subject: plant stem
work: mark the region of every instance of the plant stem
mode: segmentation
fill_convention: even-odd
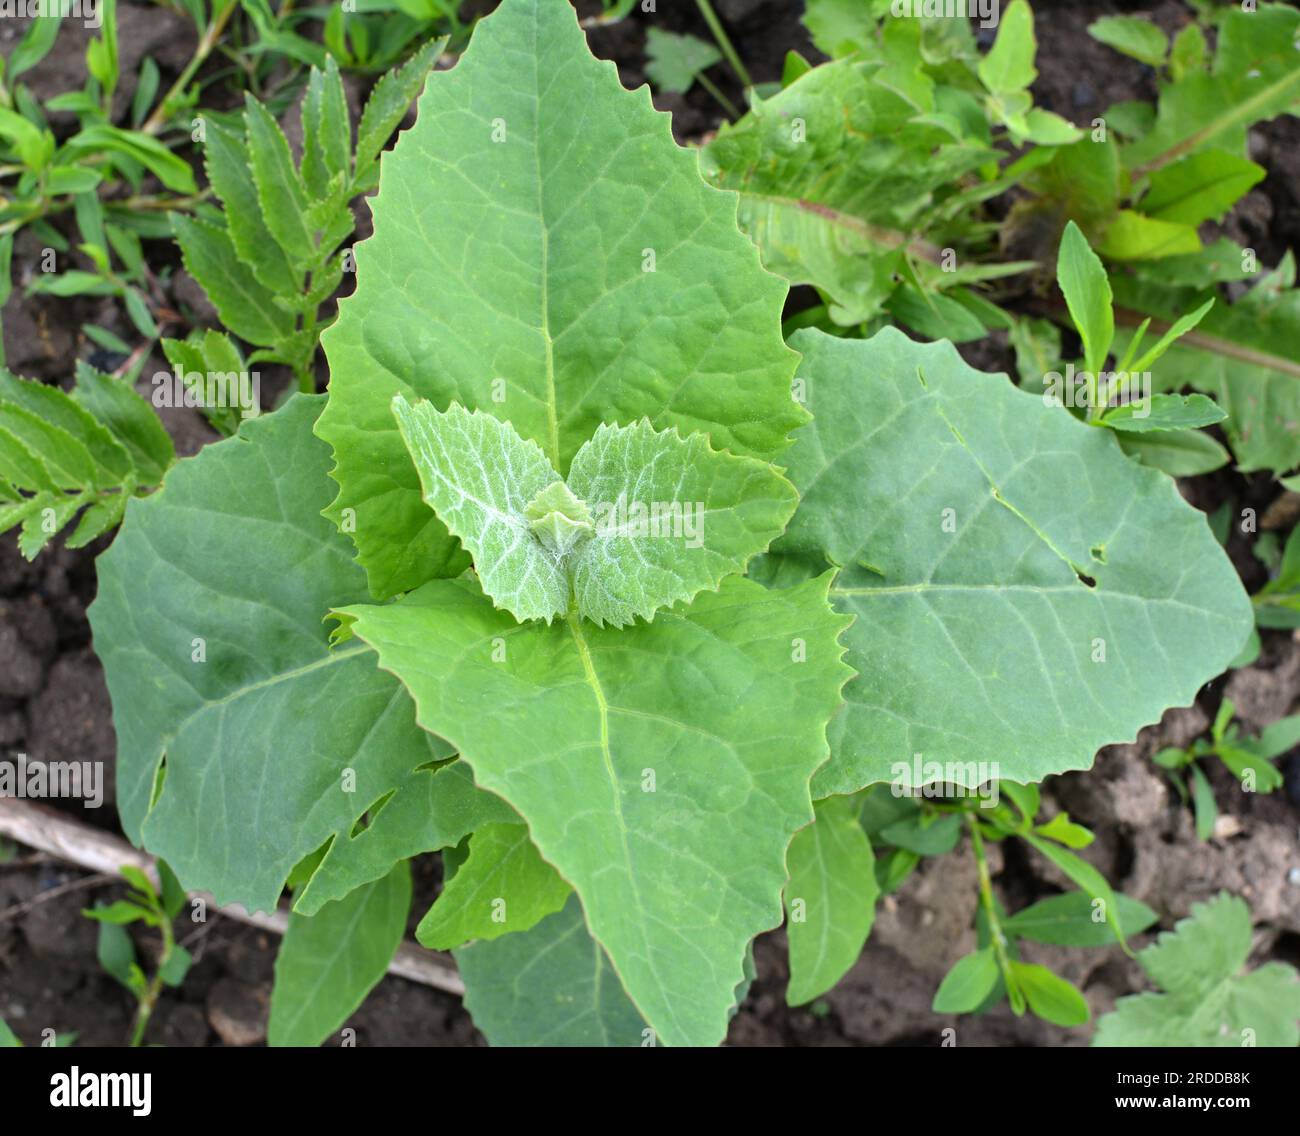
[[[216,14],[201,38],[189,63],[141,128],[142,132],[151,135],[158,133],[166,123],[169,113],[169,104],[184,91],[198,69],[214,49],[225,27],[238,5],[239,0],[225,0],[225,4]]]
[[[146,991],[139,999],[132,1035],[129,1045],[133,1048],[142,1046],[143,1038],[163,988],[162,974],[175,948],[175,939],[170,920],[164,912],[160,928],[163,938],[163,949],[154,976],[150,982]]]
[[[1134,178],[1160,169],[1181,158],[1221,132],[1251,119],[1260,108],[1300,81],[1300,68],[1278,80],[1249,98],[1231,108],[1205,126],[1149,161],[1133,169],[1132,174]]]
[[[695,0],[699,9],[721,51],[744,88],[748,89],[753,86],[752,80],[744,65],[717,17],[709,0]]]
[[[973,851],[977,864],[981,901],[984,907],[989,926],[990,937],[997,963],[1007,985],[1010,990],[1010,961],[1006,948],[1007,940],[998,918],[989,869],[976,818],[968,812],[966,818],[970,831]]]
[[[740,113],[736,107],[706,75],[699,73],[696,78],[701,85],[723,108],[728,117],[734,121],[740,117]]]

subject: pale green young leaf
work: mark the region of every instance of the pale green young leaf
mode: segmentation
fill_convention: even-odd
[[[775,592],[732,576],[716,593],[701,593],[690,606],[661,611],[653,622],[613,631],[577,621],[521,625],[494,607],[470,581],[435,581],[390,605],[344,608],[355,634],[378,650],[382,668],[399,675],[416,700],[419,722],[454,745],[482,788],[504,797],[525,819],[538,850],[580,894],[592,934],[604,945],[635,1003],[666,1044],[715,1044],[722,1039],[749,940],[780,921],[786,849],[793,833],[812,819],[807,780],[826,756],[825,725],[839,703],[839,688],[848,674],[837,639],[845,623],[826,608],[826,579]],[[744,825],[733,823],[738,806],[744,810]],[[705,682],[712,697],[698,697]]]
[[[276,413],[244,423],[239,436],[210,446],[173,469],[160,492],[131,504],[122,531],[99,561],[99,593],[89,615],[114,706],[118,748],[118,803],[125,832],[165,858],[185,885],[258,910],[271,910],[292,867],[353,823],[415,768],[451,755],[443,742],[417,727],[409,698],[395,680],[377,670],[373,653],[354,643],[331,650],[323,617],[332,605],[359,602],[368,593],[346,538],[319,514],[329,500],[328,449],[309,432],[324,399],[298,396]],[[194,826],[194,816],[220,816],[222,823]]]
[[[675,428],[659,433],[646,420],[622,428],[602,425],[574,457],[567,484],[592,512],[594,529],[571,553],[573,590],[580,615],[599,624],[627,625],[636,617],[651,619],[660,608],[690,599],[703,589],[715,590],[722,578],[739,570],[783,531],[799,499],[793,486],[766,462],[714,451],[702,433],[681,437]]]
[[[1024,783],[1090,763],[1101,745],[1130,740],[1169,706],[1189,704],[1202,684],[1233,660],[1250,630],[1251,608],[1235,572],[1198,511],[1184,503],[1171,481],[1124,458],[1111,432],[1090,427],[1007,382],[968,367],[949,344],[917,344],[887,328],[869,340],[841,340],[808,330],[793,337],[815,421],[800,432],[788,459],[789,475],[804,498],[777,550],[842,566],[831,592],[837,609],[858,617],[848,634],[849,662],[860,675],[846,690],[847,707],[831,723],[832,760],[816,776],[817,795],[854,792],[872,782],[890,780],[897,755],[918,753],[939,762],[996,764],[1005,779]]]
[[[858,803],[851,797],[837,797],[816,803],[814,823],[795,834],[787,856],[790,878],[785,890],[790,976],[786,997],[789,1005],[803,1005],[832,988],[857,960],[870,933],[879,892],[871,843],[858,820]]]
[[[341,78],[336,61],[331,55],[326,61],[324,71],[312,68],[300,110],[302,133],[302,151],[301,174],[311,199],[319,200],[328,196],[332,179],[341,172],[344,186],[351,180],[351,125]]]
[[[1042,965],[1012,960],[1010,964],[1013,980],[1035,1015],[1053,1024],[1067,1028],[1084,1024],[1091,1017],[1088,1005],[1077,988]]]
[[[403,442],[420,477],[424,499],[473,559],[483,590],[495,603],[521,620],[544,619],[548,622],[568,611],[570,587],[562,559],[535,536],[524,509],[546,487],[561,479],[537,443],[521,438],[509,423],[482,412],[469,412],[456,403],[440,414],[428,401],[413,406],[398,394],[392,404]]]
[[[673,143],[667,117],[652,111],[648,91],[626,92],[611,64],[593,59],[571,7],[550,0],[508,0],[477,25],[470,46],[452,71],[431,75],[415,123],[386,158],[382,190],[373,200],[375,236],[356,247],[359,287],[322,338],[331,369],[330,404],[317,429],[335,450],[339,496],[329,515],[355,519],[352,536],[377,598],[414,588],[439,570],[456,571],[446,530],[432,519],[389,407],[395,393],[444,407],[453,402],[509,420],[520,435],[540,445],[559,475],[601,422],[649,419],[655,427],[707,432],[716,448],[767,459],[779,453],[804,415],[790,394],[793,357],[778,335],[785,284],[763,272],[753,245],[736,228],[735,199],[702,184],[696,155]]]
[[[1151,218],[1133,210],[1121,209],[1108,227],[1098,245],[1098,250],[1110,260],[1125,261],[1158,260],[1172,256],[1192,254],[1203,248],[1195,225]]]
[[[1244,1045],[1293,1048],[1300,1042],[1300,979],[1293,967],[1275,961],[1242,975],[1251,945],[1251,912],[1243,900],[1221,892],[1213,901],[1193,905],[1190,916],[1137,955],[1138,961],[1164,993],[1146,993],[1120,999],[1114,1011],[1101,1017],[1093,1046],[1191,1047],[1238,1047]]]
[[[466,989],[464,1003],[476,1025],[493,1046],[602,1047],[636,1047],[652,1041],[653,1035],[623,988],[609,958],[587,930],[578,898],[571,895],[563,910],[544,919],[529,931],[469,945],[454,952]]]
[[[1102,369],[1114,338],[1114,323],[1111,288],[1105,268],[1097,254],[1093,252],[1079,227],[1070,220],[1063,233],[1058,254],[1057,277],[1070,314],[1083,342],[1085,355],[1085,369],[1095,375]]]
[[[411,902],[411,871],[403,860],[379,881],[362,885],[342,899],[323,906],[313,917],[292,913],[276,958],[267,1034],[270,1046],[317,1047],[346,1022],[376,984],[382,979],[402,939]]]
[[[1088,33],[1095,39],[1126,55],[1158,68],[1164,64],[1169,48],[1169,41],[1165,32],[1149,20],[1136,16],[1105,16],[1096,20],[1088,26]]]
[[[563,909],[572,889],[539,854],[529,835],[527,826],[519,824],[488,824],[476,830],[469,840],[469,855],[422,919],[416,933],[419,943],[431,949],[453,949],[471,941],[495,939],[505,934],[527,931],[547,916]]]

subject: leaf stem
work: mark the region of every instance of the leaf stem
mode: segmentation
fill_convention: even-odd
[[[216,47],[217,42],[238,5],[239,0],[225,0],[224,6],[216,13],[200,40],[190,61],[141,128],[142,132],[149,135],[157,134],[167,123],[171,101],[182,94],[198,69]]]
[[[723,108],[728,117],[734,121],[740,118],[740,113],[736,107],[723,93],[703,72],[696,75],[697,80],[701,85]]]
[[[1007,951],[1007,940],[998,917],[989,869],[983,843],[976,818],[968,811],[966,819],[971,835],[972,850],[976,860],[979,882],[981,902],[984,907],[989,926],[990,937],[997,963],[1009,991],[1011,986],[1010,961]]]
[[[1262,107],[1300,80],[1299,68],[1240,103],[1232,107],[1204,127],[1188,136],[1151,160],[1134,168],[1131,173],[1134,178],[1156,171],[1185,156],[1207,141],[1223,131],[1247,121]]]
[[[733,71],[746,90],[754,85],[750,76],[717,16],[709,0],[696,0],[697,5],[714,38]]]

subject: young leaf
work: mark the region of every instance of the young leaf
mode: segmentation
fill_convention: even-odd
[[[1095,375],[1102,369],[1114,337],[1112,294],[1106,271],[1099,257],[1092,250],[1082,232],[1071,220],[1065,227],[1058,254],[1057,277],[1071,316],[1083,342],[1085,355],[1085,369]]]
[[[1093,897],[1083,891],[1072,891],[1040,901],[1017,912],[1003,922],[1003,929],[1009,937],[1018,937],[1052,945],[1086,947],[1101,947],[1111,945],[1117,941],[1114,931],[1104,917],[1098,918],[1100,909]],[[1116,913],[1120,927],[1126,937],[1137,935],[1155,923],[1158,917],[1155,912],[1141,902],[1121,893],[1115,893]]]
[[[966,955],[955,964],[944,978],[934,997],[931,1008],[935,1013],[952,1014],[970,1013],[979,1007],[994,989],[999,979],[999,970],[993,947],[989,946]]]
[[[416,726],[409,700],[397,682],[376,670],[373,654],[355,643],[331,651],[323,616],[330,606],[363,600],[367,592],[347,541],[319,514],[329,498],[328,449],[309,432],[324,399],[298,397],[276,413],[246,422],[239,436],[208,447],[173,470],[163,490],[133,505],[114,544],[99,560],[99,595],[88,613],[113,700],[118,741],[118,801],[125,832],[167,860],[185,885],[255,909],[271,910],[292,867],[356,820],[414,768],[450,755],[445,745]],[[221,815],[222,823],[195,827],[194,816]]]
[[[589,935],[578,898],[571,895],[563,910],[548,917],[528,931],[474,944],[455,951],[457,965],[466,987],[464,1002],[476,1025],[494,1046],[601,1047],[641,1047],[652,1035],[623,988],[605,952]]]
[[[991,764],[1007,781],[1031,782],[1068,768],[1086,768],[1101,745],[1131,738],[1169,706],[1189,703],[1202,683],[1233,660],[1250,630],[1250,606],[1238,578],[1198,511],[1184,503],[1171,481],[1124,458],[1110,432],[1089,427],[997,377],[972,370],[948,344],[917,344],[891,328],[867,340],[841,340],[808,330],[793,337],[815,421],[799,433],[787,461],[803,500],[777,550],[842,566],[830,593],[838,610],[859,617],[848,633],[849,660],[860,675],[846,690],[847,707],[831,722],[832,759],[813,782],[816,796],[853,792],[874,781],[892,781],[896,755],[915,753],[977,773],[979,761]]]
[[[411,899],[411,875],[408,863],[400,862],[383,879],[361,886],[341,900],[324,905],[312,918],[293,913],[276,958],[267,1037],[270,1046],[316,1047],[345,1023],[385,973],[404,934]]]
[[[816,803],[814,823],[796,834],[788,852],[790,878],[785,890],[791,978],[786,992],[789,1005],[803,1005],[831,989],[858,958],[869,935],[879,893],[871,844],[857,818],[858,806],[853,798],[838,797]]]
[[[1231,454],[1216,440],[1197,430],[1172,430],[1135,434],[1124,432],[1118,438],[1124,452],[1142,464],[1158,469],[1172,477],[1190,477],[1220,469],[1231,461]]]
[[[1256,184],[1264,179],[1267,170],[1257,164],[1230,152],[1219,150],[1205,150],[1152,173],[1150,187],[1140,202],[1142,213],[1159,220],[1196,226],[1209,219],[1217,220]]]
[[[651,619],[659,608],[690,599],[703,589],[715,589],[724,577],[739,570],[783,531],[799,500],[793,486],[765,462],[714,451],[702,433],[682,438],[675,428],[658,433],[644,420],[626,428],[602,425],[574,457],[568,479],[569,488],[592,509],[594,530],[572,551],[573,591],[580,615],[599,624],[627,625],[636,617]]]
[[[308,205],[306,189],[294,164],[287,140],[269,111],[250,94],[246,94],[244,118],[251,173],[262,215],[271,234],[292,262],[310,264],[316,253],[316,242],[306,220]]]
[[[1090,1012],[1086,1002],[1078,989],[1043,966],[1012,960],[1010,964],[1015,983],[1024,996],[1030,1008],[1035,1015],[1053,1024],[1067,1028],[1080,1025],[1089,1020]]]
[[[1157,394],[1151,397],[1108,409],[1098,420],[1100,424],[1116,430],[1132,433],[1189,429],[1207,426],[1224,420],[1228,416],[1207,396],[1196,394],[1188,396]]]
[[[473,558],[484,593],[519,620],[545,619],[547,623],[568,611],[570,588],[562,561],[534,535],[524,509],[540,492],[560,478],[538,444],[520,437],[509,424],[483,412],[469,412],[455,403],[441,414],[427,401],[413,406],[399,395],[393,398],[393,409],[403,441],[420,478],[424,499]]]
[[[350,120],[341,78],[333,56],[327,58],[324,71],[312,69],[301,107],[301,122],[303,135],[301,173],[307,189],[313,199],[319,200],[327,195],[333,176],[343,173],[344,185],[350,180],[352,143]]]
[[[573,890],[538,853],[524,824],[490,824],[480,828],[469,838],[469,855],[421,921],[416,933],[420,945],[433,949],[453,949],[473,940],[493,940],[504,934],[527,931],[547,916],[562,909]]]
[[[233,276],[242,265],[271,293],[286,297],[298,292],[300,281],[285,252],[272,235],[263,216],[263,210],[252,175],[248,150],[243,134],[212,120],[205,123],[205,169],[213,190],[225,207],[225,217],[230,240],[238,254],[238,266],[232,265],[229,271]],[[270,343],[274,340],[255,340],[259,343]]]
[[[979,61],[977,69],[980,80],[989,91],[995,94],[1013,93],[1027,88],[1037,76],[1034,60],[1036,48],[1032,10],[1027,0],[1013,0],[1002,14],[993,48]]]
[[[1122,209],[1108,226],[1097,249],[1110,260],[1123,261],[1157,260],[1173,256],[1196,253],[1202,246],[1195,225],[1155,219],[1132,210]]]
[[[172,223],[186,268],[199,283],[212,301],[224,325],[244,340],[258,345],[279,343],[292,335],[294,328],[293,316],[275,302],[275,295],[245,268],[229,231],[204,221],[172,213]]]
[[[651,26],[646,35],[646,76],[661,92],[684,93],[690,89],[699,74],[723,59],[722,55],[712,44],[693,36],[673,33]]]
[[[1222,892],[1214,901],[1193,905],[1191,915],[1137,955],[1139,963],[1163,993],[1146,993],[1120,999],[1114,1011],[1101,1017],[1093,1046],[1189,1047],[1237,1047],[1244,1044],[1293,1048],[1300,1042],[1300,986],[1295,969],[1283,963],[1271,962],[1249,973],[1240,974],[1252,946],[1250,910],[1242,900]]]
[[[785,447],[789,431],[805,417],[789,392],[794,359],[778,335],[785,285],[762,271],[753,245],[735,227],[735,201],[702,184],[696,156],[672,143],[667,117],[652,111],[648,94],[623,91],[612,65],[592,58],[572,8],[552,0],[508,0],[477,25],[471,45],[453,70],[431,76],[414,125],[385,160],[383,188],[373,201],[376,235],[356,248],[359,286],[323,339],[331,370],[330,403],[317,429],[334,449],[339,496],[329,516],[348,525],[377,598],[422,585],[436,569],[456,573],[449,535],[431,517],[389,408],[394,394],[428,399],[441,408],[453,402],[509,420],[520,435],[540,445],[559,475],[601,422],[649,419],[656,428],[707,432],[715,448],[769,460]]]
[[[1088,31],[1092,37],[1122,53],[1154,67],[1163,66],[1170,45],[1165,33],[1150,21],[1136,16],[1104,16],[1089,24]]]
[[[690,606],[661,611],[652,623],[616,630],[589,627],[572,616],[563,623],[519,625],[466,580],[433,582],[392,604],[343,608],[355,634],[378,650],[381,667],[399,675],[416,700],[420,724],[452,742],[482,787],[505,798],[526,821],[537,849],[580,894],[592,933],[608,951],[633,1000],[666,1044],[715,1044],[722,1039],[749,939],[779,922],[788,841],[811,817],[806,781],[825,756],[825,728],[847,674],[836,639],[845,621],[826,610],[824,578],[778,592],[732,576],[716,593],[701,593]],[[729,822],[738,801],[746,802],[743,827]],[[699,698],[699,683],[708,682],[712,697]]]
[[[1025,834],[1023,839],[1048,859],[1089,896],[1100,903],[1100,909],[1108,925],[1122,946],[1127,950],[1127,937],[1119,920],[1117,899],[1109,884],[1099,871],[1086,861],[1066,850],[1037,836]]]
[[[409,109],[412,101],[424,86],[428,74],[446,46],[446,36],[429,40],[402,68],[386,72],[375,85],[363,110],[357,133],[354,175],[358,186],[364,185],[368,175],[375,167],[380,151]]]

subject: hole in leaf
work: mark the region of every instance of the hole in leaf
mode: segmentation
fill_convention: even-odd
[[[1104,564],[1107,562],[1106,551],[1106,545],[1103,543],[1092,546],[1090,553],[1093,559],[1099,563]]]
[[[1090,588],[1096,588],[1096,579],[1084,573],[1076,568],[1076,574],[1081,582],[1086,586]]]

